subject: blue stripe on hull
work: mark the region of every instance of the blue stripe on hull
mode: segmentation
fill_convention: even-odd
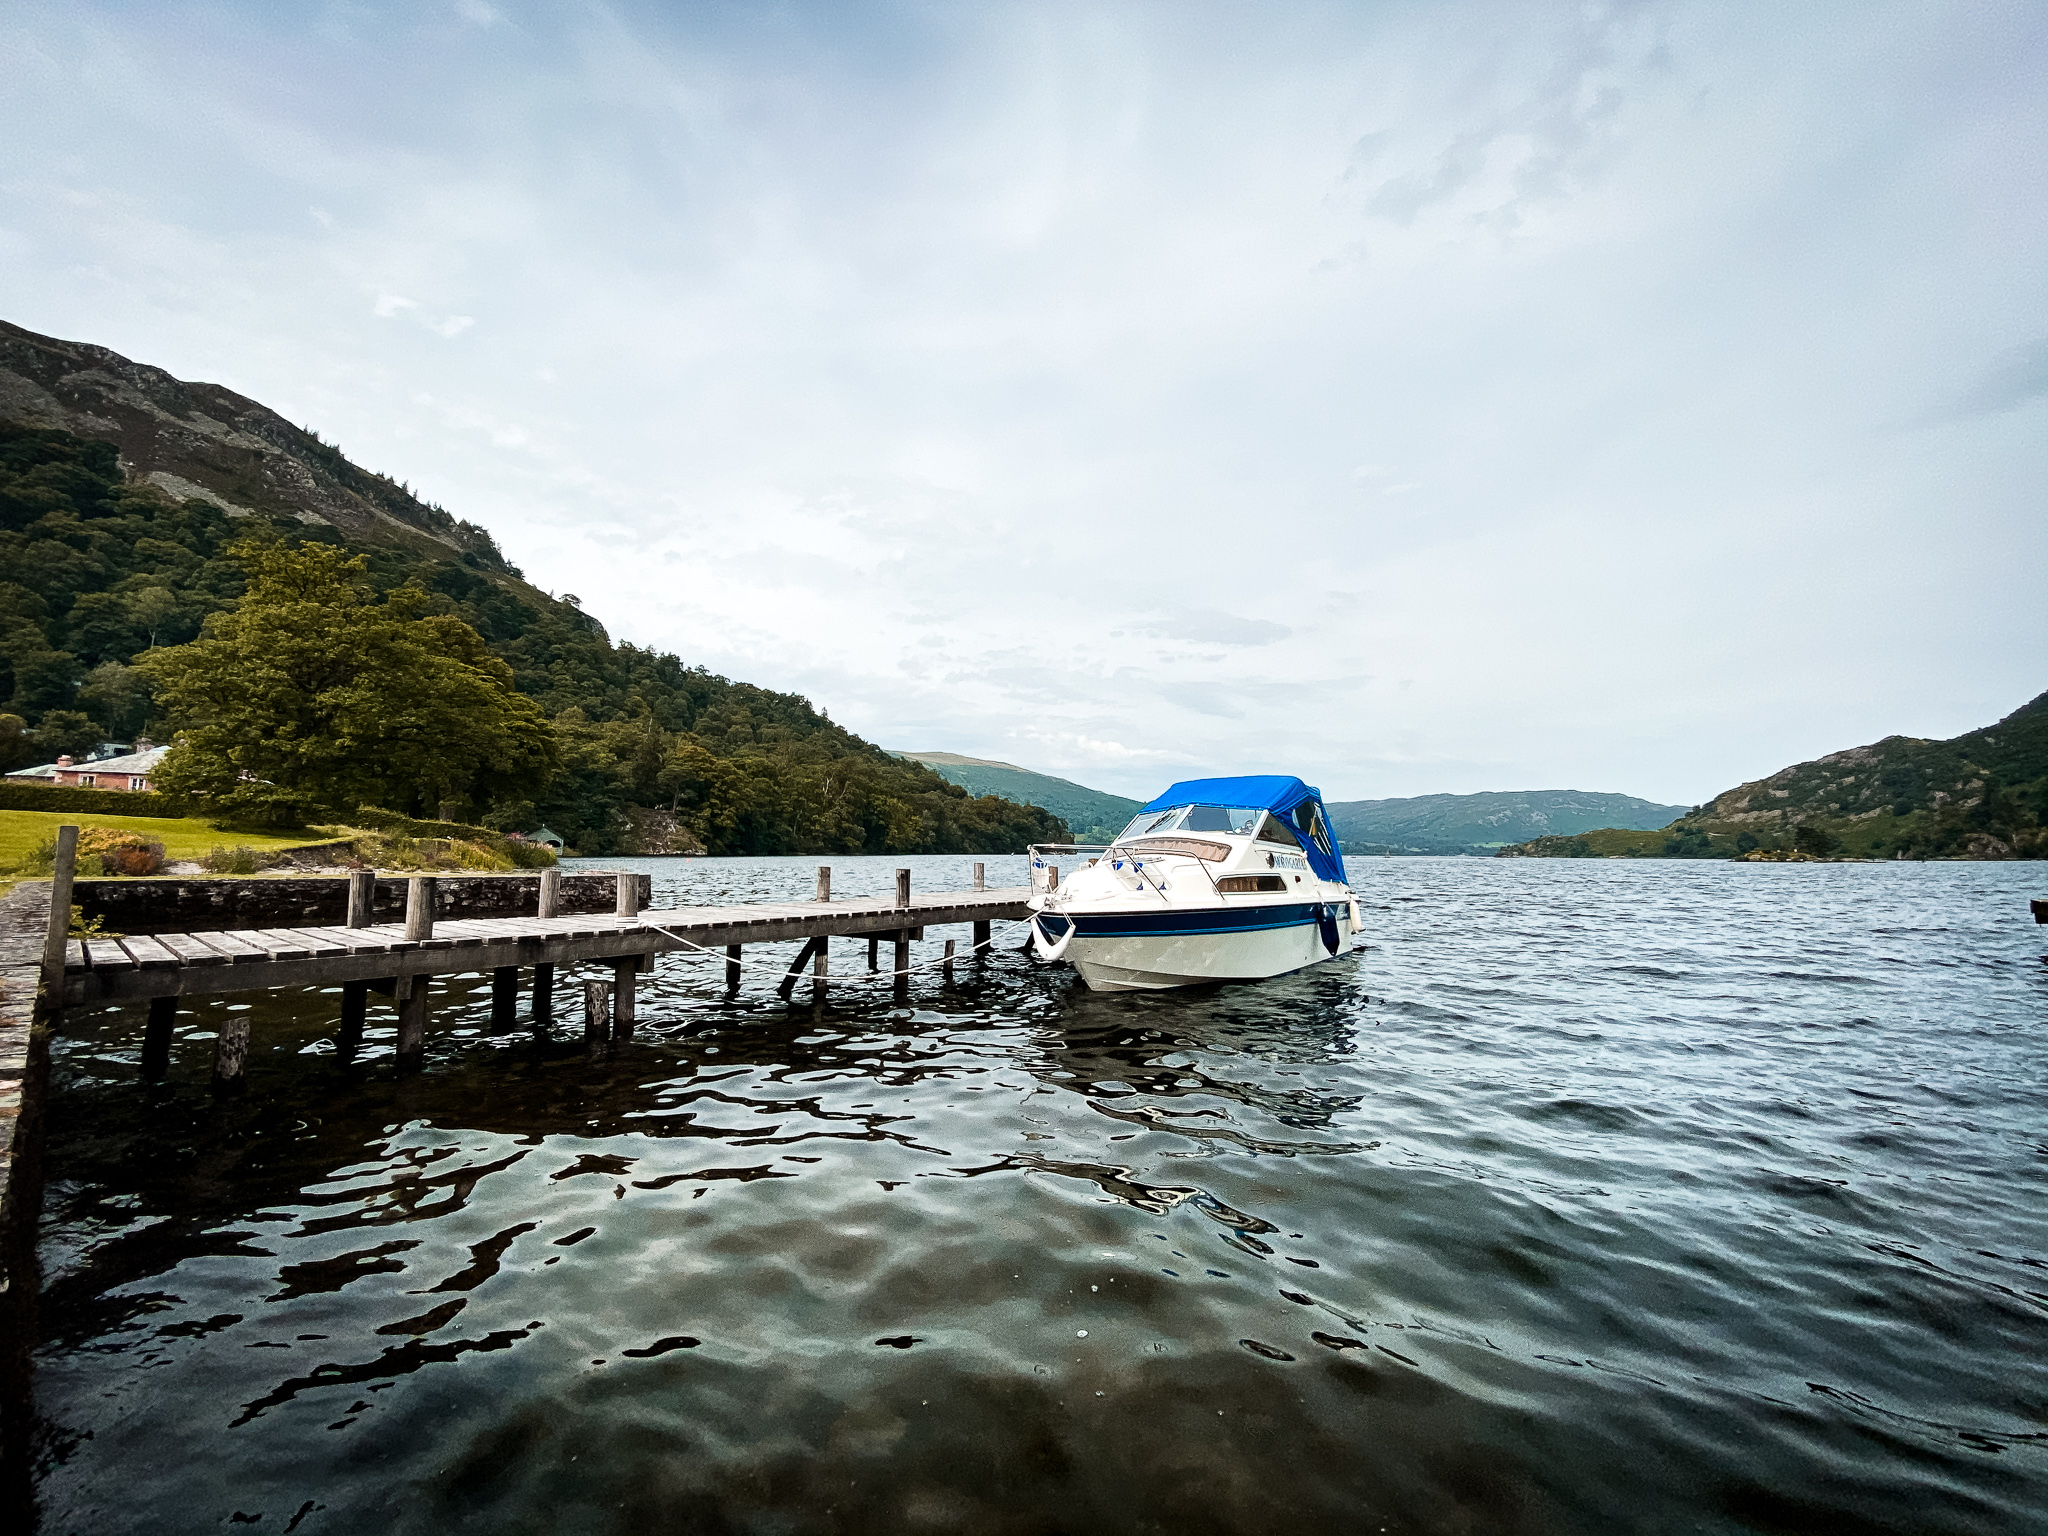
[[[1043,914],[1050,919],[1064,918],[1075,924],[1077,938],[1165,937],[1253,932],[1316,925],[1318,907],[1314,904],[1292,904],[1253,908],[1121,914]],[[1055,941],[1064,928],[1049,934]]]

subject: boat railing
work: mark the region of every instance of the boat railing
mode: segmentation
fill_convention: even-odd
[[[1054,888],[1059,877],[1058,860],[1063,856],[1084,859],[1083,867],[1109,851],[1113,845],[1098,845],[1070,843],[1029,844],[1031,889],[1036,893],[1044,893]]]

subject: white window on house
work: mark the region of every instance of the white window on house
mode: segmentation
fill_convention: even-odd
[[[96,775],[86,774],[79,777],[78,782],[81,786],[88,787],[92,787],[96,786]]]

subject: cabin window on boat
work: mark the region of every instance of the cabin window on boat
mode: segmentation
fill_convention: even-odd
[[[1332,853],[1331,843],[1318,807],[1313,801],[1305,801],[1294,810],[1293,815],[1296,825],[1313,840],[1318,848],[1328,856]]]
[[[1172,832],[1197,831],[1249,834],[1263,813],[1254,809],[1199,805],[1182,805],[1158,812],[1140,813],[1124,830],[1119,839]]]
[[[1292,847],[1301,847],[1299,840],[1285,822],[1267,813],[1257,835],[1258,840],[1276,843]]]

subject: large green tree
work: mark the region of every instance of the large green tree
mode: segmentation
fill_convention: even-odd
[[[511,672],[470,625],[453,616],[422,613],[428,597],[416,587],[402,586],[374,602],[363,580],[365,561],[326,545],[246,540],[227,551],[248,571],[247,589],[235,608],[213,614],[192,643],[149,651],[136,664],[155,684],[157,706],[177,730],[177,746],[153,776],[160,789],[197,796],[232,813],[278,819],[365,804],[434,817],[453,804],[473,813],[500,799],[532,799],[562,766],[553,730],[535,703],[515,691]]]

